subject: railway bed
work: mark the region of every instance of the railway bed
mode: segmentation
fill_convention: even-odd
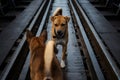
[[[81,6],[81,2],[89,3],[87,2],[89,1],[75,0],[52,0],[46,1],[48,0],[43,0],[42,2],[38,4],[40,6],[38,7],[34,7],[36,8],[36,12],[28,23],[28,24],[23,26],[25,27],[21,29],[20,30],[16,37],[8,43],[8,42],[4,40],[8,38],[7,37],[3,37],[0,42],[0,48],[3,50],[0,50],[1,59],[0,64],[0,80],[29,80],[30,78],[29,63],[30,55],[27,42],[26,41],[26,32],[25,34],[26,29],[29,29],[34,35],[39,36],[44,29],[46,29],[48,33],[48,40],[50,40],[51,23],[51,22],[50,18],[57,7],[61,7],[63,10],[63,15],[66,16],[70,16],[70,20],[68,26],[69,26],[68,30],[69,34],[69,39],[67,47],[67,52],[68,54],[66,60],[66,65],[65,69],[62,69],[64,74],[64,80],[119,80],[120,78],[119,66],[117,65],[115,61],[111,55],[109,50],[106,48],[106,44],[105,43],[101,38],[101,37],[95,28],[92,22],[89,18],[82,5],[82,8]],[[61,55],[61,51],[62,47],[58,46],[59,51],[57,55],[57,56],[60,61]],[[2,32],[1,32],[0,36],[3,36],[7,30]],[[38,3],[39,0],[35,0],[34,3]],[[12,31],[11,29],[8,35],[12,36],[10,32]],[[4,47],[4,45],[5,41],[7,43]],[[5,54],[1,54],[3,53],[5,49]],[[6,49],[6,47],[6,46],[10,48]],[[14,27],[13,28],[15,31]],[[15,35],[17,34],[12,34]]]

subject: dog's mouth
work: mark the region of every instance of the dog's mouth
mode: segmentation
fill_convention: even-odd
[[[64,33],[62,32],[60,33],[58,33],[56,34],[57,38],[63,38],[64,37]]]
[[[54,28],[55,35],[54,38],[58,38],[59,39],[63,38],[65,34],[63,33],[65,32],[58,30],[60,31],[56,31]]]

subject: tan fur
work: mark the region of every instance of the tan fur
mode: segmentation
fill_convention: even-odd
[[[54,50],[55,52],[54,48],[55,50],[55,42],[51,40],[47,42],[45,50],[44,59],[45,65],[44,63],[45,67],[44,65],[45,69],[46,77],[43,79],[57,80],[63,80],[63,77],[62,72],[60,67],[59,62],[56,56]]]
[[[55,45],[53,41],[48,41],[45,49],[44,60],[45,62],[44,66],[45,64],[45,73],[47,73],[49,77],[50,75],[51,77],[50,73],[51,75],[51,70],[50,72],[51,68],[51,64],[53,59],[54,53],[55,55],[54,51],[54,45]],[[52,44],[53,46],[51,46]]]
[[[49,63],[45,63],[50,59],[49,56],[49,55],[48,51],[52,46],[54,46],[54,44],[52,45],[53,44],[49,45],[51,44],[47,45],[45,45],[45,42],[47,38],[47,32],[45,31],[43,31],[41,35],[38,37],[33,36],[33,34],[28,30],[27,29],[26,39],[29,45],[30,53],[31,53],[30,62],[30,74],[31,80],[45,80],[49,78],[51,80],[63,80],[62,75],[62,71],[61,71],[59,63],[55,55],[54,54],[56,53],[50,53],[53,55],[50,55],[51,57],[51,60],[49,65],[52,65],[48,67],[45,66]],[[51,52],[54,52],[54,50],[52,47]],[[48,74],[46,73],[50,73],[50,77]],[[48,56],[45,58],[44,55]],[[48,48],[44,46],[49,46]]]
[[[62,55],[62,61],[65,61],[65,54],[67,49],[68,37],[68,23],[70,19],[68,16],[62,16],[62,12],[61,14],[62,10],[61,8],[57,8],[54,13],[52,17],[51,18],[52,24],[51,35],[51,39],[55,41],[57,46],[57,44],[61,44],[63,46]],[[61,31],[62,32],[64,36],[61,38],[54,38],[56,37],[56,33],[59,31]],[[64,67],[66,66],[62,66],[60,67]]]

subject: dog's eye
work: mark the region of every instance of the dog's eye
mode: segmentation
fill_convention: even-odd
[[[61,24],[61,26],[65,26],[65,24]]]
[[[55,26],[58,26],[56,23]]]

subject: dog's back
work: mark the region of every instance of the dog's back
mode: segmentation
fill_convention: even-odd
[[[28,30],[27,29],[27,34],[26,35],[27,41],[29,45],[30,53],[30,74],[31,80],[42,80],[43,75],[40,73],[43,73],[44,65],[43,66],[44,62],[44,58],[43,60],[45,46],[45,42],[47,37],[47,32],[45,31],[43,31],[41,35],[38,37],[33,36],[33,34]]]

